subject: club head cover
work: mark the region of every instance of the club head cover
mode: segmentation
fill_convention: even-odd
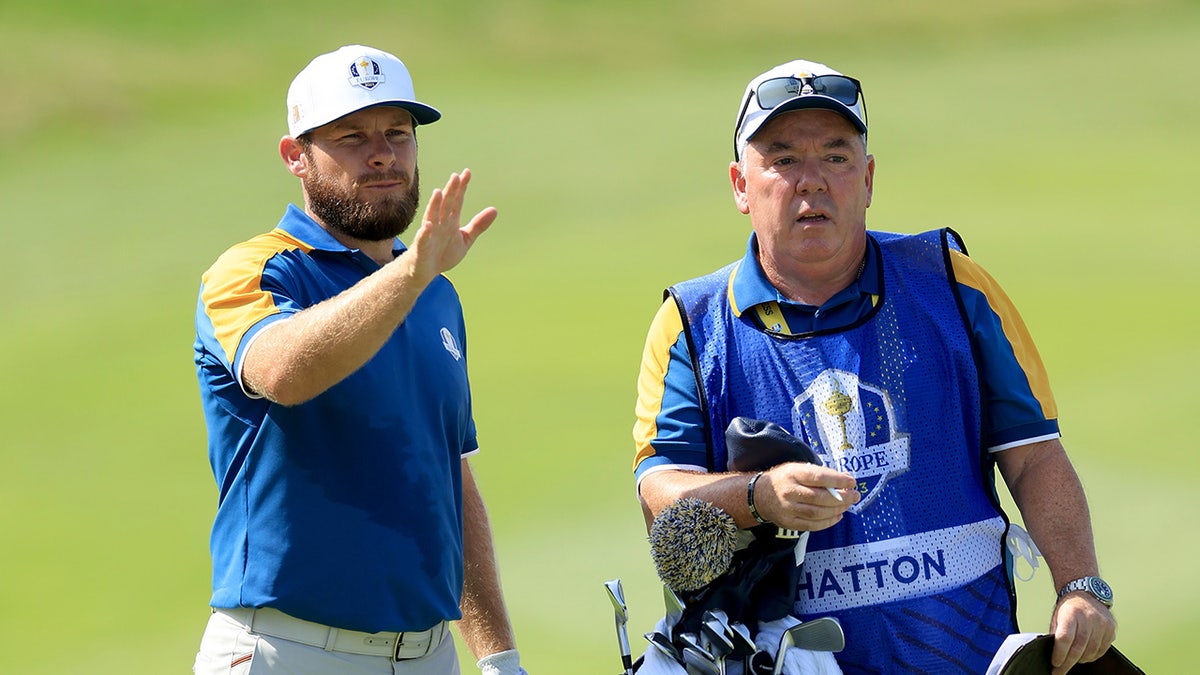
[[[727,470],[740,472],[763,471],[786,462],[800,462],[823,464],[819,457],[807,443],[773,422],[736,416],[729,424],[725,433],[727,460]]]
[[[657,574],[666,586],[676,592],[694,591],[707,585],[730,569],[738,541],[738,528],[733,518],[724,511],[710,503],[693,497],[686,497],[677,500],[660,511],[652,523],[648,539]]]

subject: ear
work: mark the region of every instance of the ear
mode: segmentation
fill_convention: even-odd
[[[282,159],[289,172],[298,177],[304,178],[307,174],[307,158],[303,150],[303,146],[293,137],[289,136],[285,136],[280,140],[279,151]]]
[[[866,183],[866,194],[867,198],[865,206],[870,207],[873,193],[873,179],[875,167],[875,159],[873,155],[868,155],[867,160],[866,175],[865,179]]]
[[[731,162],[729,170],[731,184],[736,206],[741,213],[745,214],[749,214],[749,206],[746,191],[746,180],[744,175],[740,168],[739,162]]]

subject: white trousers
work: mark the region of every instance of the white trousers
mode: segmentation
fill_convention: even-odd
[[[222,612],[214,612],[209,619],[193,669],[195,675],[461,675],[453,637],[450,631],[445,631],[442,641],[431,653],[422,658],[394,661],[387,657],[335,652],[275,637],[252,633],[246,625]]]

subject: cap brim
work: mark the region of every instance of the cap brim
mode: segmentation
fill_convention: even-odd
[[[811,94],[794,98],[781,104],[772,110],[759,124],[754,133],[747,137],[747,142],[770,121],[779,115],[788,112],[805,109],[825,109],[840,113],[857,128],[860,133],[867,133],[867,126],[854,112],[851,108],[833,98],[816,94]]]
[[[414,118],[415,122],[419,125],[429,124],[438,121],[441,117],[440,111],[427,105],[413,101],[397,100],[399,101],[384,101],[365,106],[358,110],[384,106],[397,107],[407,110]]]
[[[400,100],[375,102],[356,109],[335,118],[324,121],[318,121],[307,128],[302,130],[292,130],[292,136],[299,136],[342,119],[358,112],[372,108],[387,106],[401,108],[410,113],[416,125],[425,125],[438,121],[441,117],[441,112],[430,106],[414,101]]]

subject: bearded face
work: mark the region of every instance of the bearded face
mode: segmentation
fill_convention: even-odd
[[[393,239],[404,232],[415,218],[419,202],[419,170],[414,166],[412,180],[402,171],[372,172],[358,176],[348,187],[320,169],[310,148],[305,148],[308,161],[308,173],[302,180],[308,199],[308,208],[331,230],[362,241],[379,241]],[[407,184],[407,189],[390,193],[369,201],[359,196],[358,185],[401,180]]]

